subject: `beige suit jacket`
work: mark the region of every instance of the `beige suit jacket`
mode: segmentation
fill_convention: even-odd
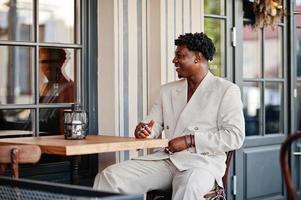
[[[206,169],[214,175],[219,184],[221,184],[221,179],[225,171],[225,164],[226,156],[225,152],[239,148],[242,146],[245,136],[245,128],[240,91],[239,87],[229,81],[215,76],[208,72],[204,78],[187,104],[187,80],[184,79],[166,84],[161,87],[160,94],[148,115],[144,121],[146,122],[152,120],[156,121],[151,137],[159,137],[163,130],[166,138],[170,139],[192,133],[195,137],[195,148],[190,148],[186,150],[169,155],[161,149],[152,154],[138,158],[145,160],[159,160],[169,158],[179,170],[185,170],[190,168],[199,167]]]

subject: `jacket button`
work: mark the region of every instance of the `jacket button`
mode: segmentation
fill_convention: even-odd
[[[194,131],[195,129],[196,131],[200,129],[198,127],[194,127]]]
[[[166,129],[169,130],[169,126],[167,124]]]

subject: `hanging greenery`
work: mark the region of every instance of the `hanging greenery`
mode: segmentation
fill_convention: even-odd
[[[254,27],[256,28],[260,28],[268,26],[270,26],[274,27],[281,19],[285,14],[285,12],[282,4],[282,0],[254,0],[253,9],[255,16],[255,22]]]

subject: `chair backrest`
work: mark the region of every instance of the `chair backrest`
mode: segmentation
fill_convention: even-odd
[[[222,177],[223,185],[225,187],[221,188],[220,186],[216,185],[215,186],[213,189],[206,194],[205,193],[204,198],[209,200],[216,199],[226,199],[226,197],[227,191],[226,193],[227,187],[227,183],[228,175],[231,163],[233,152],[234,151],[231,151],[227,152],[226,164],[226,168],[224,176]]]
[[[292,142],[296,140],[301,138],[301,132],[297,132],[297,133],[291,135],[282,143],[280,151],[280,158],[281,170],[284,177],[284,179],[286,186],[289,198],[287,199],[293,200],[297,200],[297,195],[296,190],[294,186],[290,171],[289,165],[288,154],[288,150],[290,147]]]
[[[41,155],[41,150],[39,146],[35,145],[0,145],[0,173],[4,173],[5,169],[8,164],[11,164],[12,172],[12,177],[14,178],[18,178],[19,176],[19,164],[33,163],[37,163],[40,159]]]

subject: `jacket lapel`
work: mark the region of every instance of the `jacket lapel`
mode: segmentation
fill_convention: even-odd
[[[187,83],[186,79],[183,79],[178,86],[174,89],[173,88],[172,95],[172,105],[175,118],[176,122],[178,119],[180,114],[183,110],[186,105],[187,101]]]
[[[210,83],[214,76],[208,71],[207,75],[205,77],[192,96],[188,103],[186,103],[187,101],[187,84],[186,82],[185,92],[182,91],[181,94],[181,98],[180,100],[184,102],[184,106],[181,107],[181,111],[178,116],[176,126],[174,130],[174,136],[172,137],[177,137],[181,135],[182,135],[183,131],[188,127],[190,122],[194,119],[196,115],[201,115],[200,110],[199,108],[206,104],[206,99],[205,97],[207,92],[210,92]],[[175,108],[175,106],[180,104],[181,103],[176,103],[173,110],[177,110],[179,108]],[[183,93],[185,93],[185,95],[182,94]],[[182,100],[184,97],[184,101]]]

